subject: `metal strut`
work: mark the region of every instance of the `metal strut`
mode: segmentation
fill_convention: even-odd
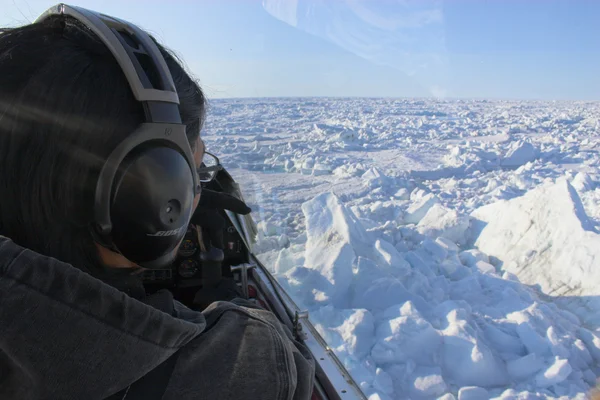
[[[235,273],[240,273],[240,278],[242,286],[242,293],[245,299],[249,299],[248,286],[248,271],[254,268],[256,268],[256,264],[250,264],[244,263],[239,265],[231,267],[231,271]]]
[[[295,312],[293,324],[295,339],[304,341],[307,337],[306,333],[303,330],[302,321],[308,321],[309,316],[309,312],[306,310],[300,311],[296,310]]]

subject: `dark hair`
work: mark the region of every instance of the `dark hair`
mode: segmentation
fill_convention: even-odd
[[[144,120],[142,105],[135,100],[128,83],[115,58],[93,32],[73,18],[58,16],[45,21],[0,31],[0,234],[41,254],[53,257],[94,274],[103,268],[90,230],[93,214],[95,184],[101,168],[111,151]],[[205,115],[205,98],[199,86],[185,71],[175,56],[157,43],[170,70],[180,99],[180,111],[192,149],[198,137]]]

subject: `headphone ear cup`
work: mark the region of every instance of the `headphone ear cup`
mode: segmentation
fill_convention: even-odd
[[[121,254],[131,261],[146,268],[159,268],[172,262],[176,256],[176,248],[184,237],[192,215],[194,198],[194,182],[192,172],[188,163],[183,155],[172,148],[161,146],[145,146],[129,154],[121,164],[112,189],[113,196],[110,211],[112,226],[111,241]]]

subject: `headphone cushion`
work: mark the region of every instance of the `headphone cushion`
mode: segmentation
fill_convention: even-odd
[[[192,172],[185,157],[178,151],[169,147],[147,145],[130,153],[121,164],[112,189],[112,199],[110,210],[112,225],[111,240],[120,253],[130,260],[140,265],[150,268],[170,263],[175,259],[177,247],[185,235],[193,211],[194,193],[194,184]]]

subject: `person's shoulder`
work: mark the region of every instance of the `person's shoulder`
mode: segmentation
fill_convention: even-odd
[[[289,332],[271,311],[264,310],[245,300],[237,299],[230,302],[215,302],[202,312],[206,320],[206,329],[183,348],[166,394],[166,398],[192,397],[197,394],[205,398],[216,398],[289,399],[306,397],[297,395],[308,393],[312,390],[314,375],[314,362],[309,354],[300,350]]]
[[[230,301],[217,301],[208,306],[203,312],[209,325],[210,325],[210,321],[220,318],[225,313],[236,313],[240,319],[250,319],[276,330],[281,334],[285,336],[291,336],[289,331],[272,312],[261,307],[250,301],[239,298],[237,298]]]

